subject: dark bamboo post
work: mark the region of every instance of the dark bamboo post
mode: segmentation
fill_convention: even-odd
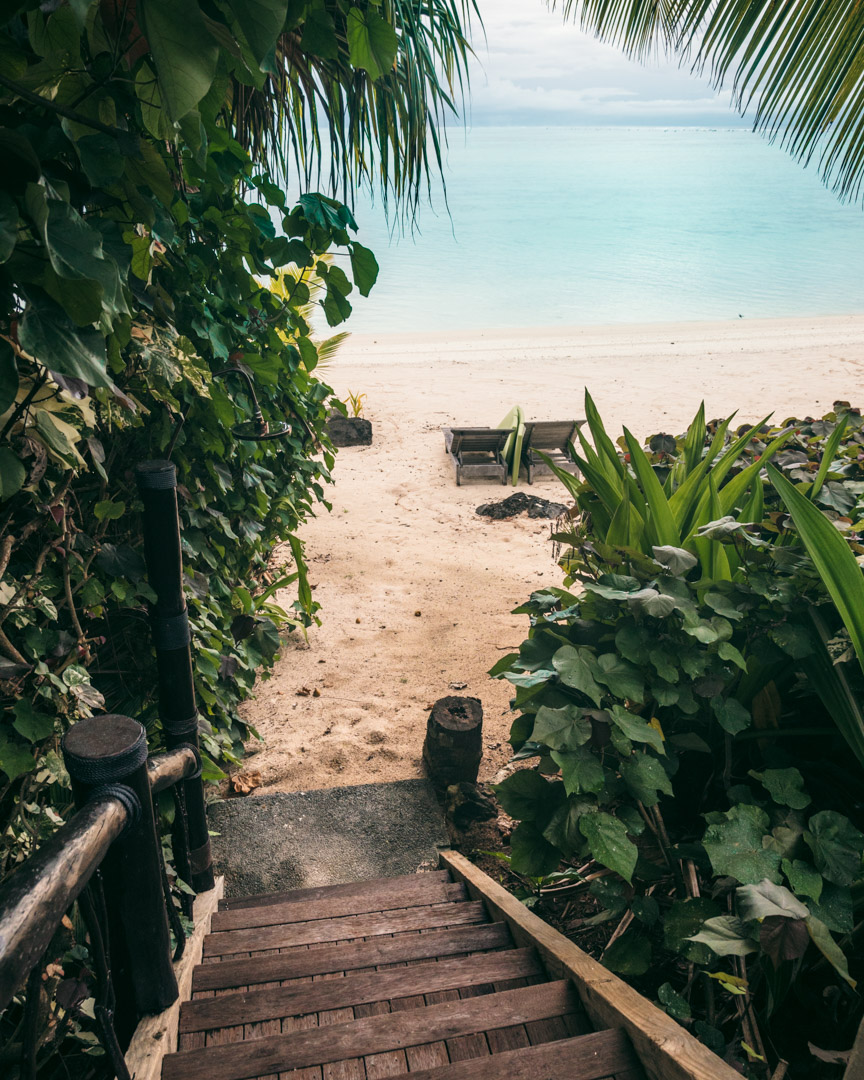
[[[175,465],[167,461],[149,461],[136,466],[137,481],[144,506],[143,523],[144,547],[149,581],[158,598],[151,608],[151,630],[157,658],[160,714],[168,750],[190,743],[198,751],[198,716],[194,687],[189,625],[183,585],[180,525],[177,501]],[[188,861],[182,835],[182,822],[175,819],[174,852],[178,873],[198,893],[214,888],[214,879],[202,781],[196,777],[183,781],[181,786],[188,820]]]
[[[63,738],[63,753],[77,807],[82,808],[94,797],[110,793],[125,804],[130,815],[129,824],[105,857],[102,868],[108,924],[110,966],[117,1000],[116,1027],[121,1043],[130,1037],[140,1016],[161,1011],[177,1000],[178,988],[172,964],[168,920],[162,882],[162,852],[155,821],[147,763],[146,731],[139,722],[124,716],[111,714],[88,718],[74,725]]]

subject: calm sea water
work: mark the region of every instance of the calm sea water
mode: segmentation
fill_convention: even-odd
[[[595,128],[481,128],[451,131],[446,173],[449,217],[439,191],[419,215],[419,232],[394,237],[381,207],[361,198],[356,208],[360,240],[375,251],[381,265],[380,281],[367,301],[358,297],[348,328],[359,333],[719,319],[864,312],[864,211],[841,203],[821,184],[813,168],[804,170],[781,150],[743,129]]]

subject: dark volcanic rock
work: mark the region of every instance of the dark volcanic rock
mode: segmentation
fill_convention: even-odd
[[[458,830],[466,830],[472,823],[490,820],[498,815],[497,805],[489,792],[484,787],[474,783],[460,782],[459,784],[448,786],[446,793],[445,808],[447,817]]]
[[[517,492],[505,499],[495,502],[491,502],[480,506],[475,511],[478,515],[490,517],[494,520],[503,520],[526,512],[530,518],[540,518],[557,519],[568,509],[564,505],[539,498],[535,496]]]
[[[372,426],[370,421],[357,417],[344,417],[339,414],[328,419],[327,424],[328,432],[333,443],[337,447],[372,445]]]

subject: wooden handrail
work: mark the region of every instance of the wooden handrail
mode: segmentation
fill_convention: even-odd
[[[0,887],[0,1012],[6,1007],[50,942],[64,914],[77,898],[126,826],[130,814],[121,800],[111,794],[99,797],[80,810],[27,860],[8,875]]]
[[[50,942],[64,914],[78,897],[130,820],[128,806],[116,796],[106,794],[98,796],[79,810],[27,860],[8,874],[0,886],[0,1012],[6,1007]],[[195,752],[188,746],[149,759],[146,768],[153,795],[194,775],[198,767]]]
[[[195,752],[190,746],[176,748],[166,753],[154,756],[148,760],[147,767],[151,790],[154,795],[185,779],[192,777],[198,769],[198,763]]]

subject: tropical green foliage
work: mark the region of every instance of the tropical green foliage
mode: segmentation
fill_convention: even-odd
[[[236,709],[280,648],[280,632],[301,632],[317,617],[296,528],[321,503],[334,459],[324,422],[335,401],[315,370],[339,341],[312,337],[310,302],[331,327],[345,322],[354,291],[367,295],[379,273],[375,257],[356,238],[357,226],[347,206],[301,186],[331,142],[331,184],[373,178],[410,203],[439,148],[437,127],[461,76],[467,49],[459,20],[463,7],[445,0],[419,5],[377,0],[238,3],[158,0],[5,4],[0,20],[0,570],[0,874],[25,858],[60,823],[71,802],[58,740],[73,720],[102,709],[134,715],[147,725],[154,749],[160,740],[145,604],[154,598],[145,580],[134,464],[167,455],[176,463],[206,778],[219,778],[222,764],[237,762],[247,730]],[[81,930],[73,922],[57,935],[45,974],[38,1066],[41,1075],[89,1073],[85,1057],[60,1065],[52,1055],[72,1042],[87,1055],[101,1052],[90,1029],[92,981]],[[288,437],[274,443],[237,442],[230,428],[251,416],[251,400],[237,370],[252,376],[266,420],[290,421]],[[20,1037],[20,1000],[0,1019],[0,1043]],[[273,155],[292,178],[290,196],[266,168]],[[17,1069],[18,1053],[0,1049],[5,1075]],[[269,568],[275,546],[284,541],[283,571]]]
[[[843,195],[859,198],[864,170],[864,12],[859,5],[836,0],[795,0],[782,4],[767,4],[752,0],[660,0],[551,0],[550,4],[602,40],[621,46],[629,55],[647,60],[659,50],[673,52],[699,72],[707,71],[715,88],[731,83],[735,107],[744,114],[752,108],[755,127],[772,138],[779,136],[790,152],[805,163],[816,157],[821,174]]]
[[[530,634],[517,653],[503,658],[491,672],[515,687],[512,742],[518,761],[537,760],[496,787],[501,806],[519,822],[511,837],[511,868],[536,886],[578,882],[593,869],[591,891],[602,910],[580,924],[587,932],[606,921],[617,932],[603,963],[629,977],[710,1045],[746,1064],[753,1033],[742,1026],[737,999],[745,994],[767,1049],[809,1071],[801,1031],[818,1047],[847,1045],[860,1017],[860,1001],[851,988],[861,973],[851,935],[860,917],[864,820],[858,811],[864,761],[849,756],[841,736],[858,752],[857,703],[864,683],[839,614],[762,468],[768,460],[785,498],[796,494],[833,534],[854,565],[864,524],[861,416],[844,405],[825,419],[728,432],[729,422],[705,425],[702,410],[684,437],[655,436],[644,449],[628,432],[616,447],[587,399],[593,442],[581,441],[583,480],[561,477],[577,500],[572,525],[558,534],[567,587],[536,592],[517,612],[530,615]],[[642,527],[610,535],[617,512],[610,488],[639,512]],[[704,499],[704,517],[675,519],[685,491],[691,508]]]
[[[585,485],[547,459],[553,471],[572,494],[582,514],[590,516],[591,530],[608,544],[633,548],[651,556],[656,549],[683,548],[696,558],[703,578],[731,580],[739,561],[733,556],[731,563],[715,523],[723,517],[742,524],[761,519],[763,497],[762,466],[785,444],[792,428],[780,432],[762,450],[758,460],[731,475],[760,430],[749,426],[726,446],[727,433],[733,416],[716,425],[705,450],[706,430],[703,405],[684,437],[681,452],[670,465],[670,456],[677,448],[674,440],[664,435],[655,437],[648,450],[660,456],[660,464],[655,466],[632,434],[624,428],[624,456],[609,438],[589,392],[585,394],[586,421],[594,446],[579,428],[581,455],[573,447],[572,456],[589,484]],[[670,560],[683,558],[670,553]]]

